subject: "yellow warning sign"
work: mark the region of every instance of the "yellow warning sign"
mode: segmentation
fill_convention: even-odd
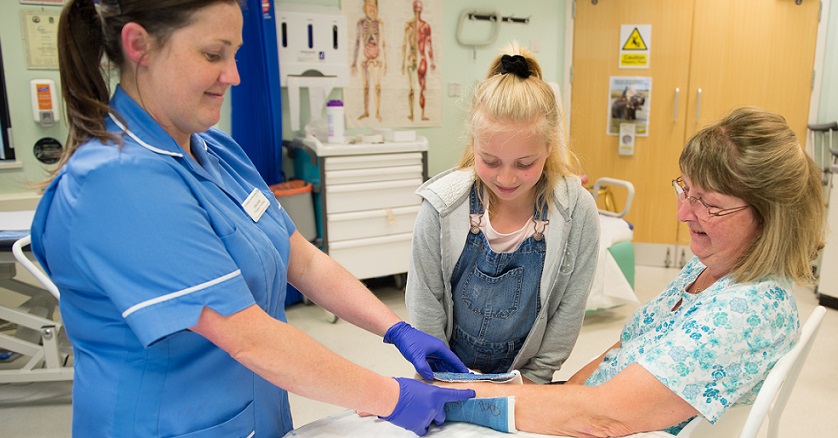
[[[620,48],[619,53],[619,68],[624,69],[650,69],[652,41],[652,25],[648,24],[621,24],[618,43]]]
[[[628,68],[634,66],[648,66],[648,54],[646,53],[630,54],[626,53],[621,55],[620,63],[621,67]]]
[[[648,48],[639,31],[638,28],[635,27],[632,31],[622,47],[622,50],[639,50],[643,51],[648,50]]]

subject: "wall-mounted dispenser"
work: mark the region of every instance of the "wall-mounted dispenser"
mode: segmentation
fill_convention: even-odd
[[[347,21],[338,8],[324,6],[287,3],[275,3],[277,40],[280,71],[280,84],[288,90],[290,127],[294,131],[300,130],[300,88],[308,88],[311,119],[320,119],[327,99],[333,88],[348,86],[349,73],[346,29]]]
[[[51,126],[59,120],[59,115],[57,97],[57,91],[55,87],[54,81],[47,79],[30,80],[30,95],[34,121],[42,126],[47,127]]]

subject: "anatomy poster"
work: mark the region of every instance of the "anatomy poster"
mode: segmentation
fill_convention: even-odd
[[[401,128],[441,126],[442,104],[441,66],[442,0],[341,0],[342,12],[347,18],[348,51],[350,70],[349,84],[343,91],[347,128]]]
[[[607,124],[607,135],[619,135],[620,124],[629,123],[635,125],[635,135],[639,137],[648,137],[649,118],[651,102],[651,95],[652,77],[630,77],[610,76]]]

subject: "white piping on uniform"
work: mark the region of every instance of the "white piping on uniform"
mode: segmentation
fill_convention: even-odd
[[[202,290],[230,279],[241,275],[241,270],[236,270],[236,271],[198,285],[164,295],[148,300],[139,303],[131,307],[122,313],[122,317],[126,318],[133,313],[146,307],[183,296],[195,292]]]
[[[108,115],[111,119],[119,128],[133,139],[139,144],[147,149],[157,153],[168,155],[176,157],[183,157],[183,154],[164,150],[152,146],[142,140],[132,132],[125,127],[119,120],[110,113]]]

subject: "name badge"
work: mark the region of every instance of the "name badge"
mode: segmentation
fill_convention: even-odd
[[[262,192],[255,188],[252,191],[242,204],[244,209],[254,222],[258,222],[270,204],[269,200],[267,198]]]

